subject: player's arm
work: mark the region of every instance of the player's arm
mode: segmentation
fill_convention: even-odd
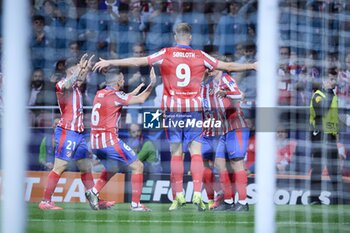
[[[147,98],[148,98],[152,91],[156,83],[156,77],[155,72],[153,67],[152,66],[150,73],[150,79],[151,79],[150,83],[147,87],[143,92],[136,96],[131,97],[131,98],[128,104],[130,105],[133,104],[140,104],[144,103]]]
[[[119,59],[111,60],[107,60],[100,58],[100,61],[97,62],[92,69],[94,71],[100,71],[105,68],[108,68],[114,66],[128,67],[139,66],[147,66],[148,64],[148,62],[147,57],[133,57],[131,58]]]
[[[146,84],[142,83],[138,85],[134,90],[127,94],[129,95],[133,95],[134,96],[138,94],[141,89],[141,88]]]
[[[75,68],[72,74],[66,77],[62,86],[63,91],[64,90],[67,90],[71,88],[76,82],[79,77],[83,74],[84,68],[85,70],[87,66],[89,61],[88,60],[88,54],[84,54],[81,58],[79,62],[75,67]]]
[[[251,63],[247,63],[243,64],[234,62],[228,62],[218,61],[217,69],[226,71],[231,72],[237,71],[235,72],[244,71],[253,70],[257,70],[257,62]]]
[[[244,95],[233,78],[231,76],[227,75],[225,77],[221,77],[224,79],[225,87],[225,89],[223,90],[219,90],[217,93],[218,96],[222,98],[228,98],[232,100],[239,100],[243,99]]]

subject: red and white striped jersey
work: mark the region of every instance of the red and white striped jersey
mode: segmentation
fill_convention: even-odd
[[[91,132],[90,137],[91,149],[96,149],[105,148],[113,145],[119,141],[118,134],[118,126],[121,115],[122,107],[127,106],[132,96],[120,91],[114,90],[116,89],[110,87],[106,87],[106,88],[97,92],[94,99],[93,103],[93,107],[91,117]]]
[[[218,62],[219,61],[200,50],[195,50],[188,46],[178,45],[177,47],[165,48],[156,53],[148,56],[148,63],[152,66],[159,65],[164,86],[161,106],[164,110],[172,112],[192,112],[201,111],[201,106],[200,85],[207,69],[210,71],[216,69]]]
[[[233,78],[227,74],[223,74],[220,78],[208,79],[208,82],[202,84],[201,94],[203,98],[203,115],[204,121],[214,119],[222,122],[222,127],[218,128],[212,127],[202,129],[205,136],[219,136],[224,134],[228,132],[239,128],[243,128],[247,127],[247,123],[245,121],[243,113],[240,109],[238,100],[242,99],[242,94]],[[217,92],[220,90],[225,92],[227,97],[223,98],[218,97]]]
[[[84,132],[83,115],[83,102],[82,95],[77,85],[73,85],[70,90],[63,90],[63,87],[65,80],[63,79],[56,84],[56,94],[61,114],[61,118],[58,124],[59,127],[69,130],[79,132]]]

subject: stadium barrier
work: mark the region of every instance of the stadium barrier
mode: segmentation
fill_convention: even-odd
[[[276,205],[296,205],[298,204],[307,205],[310,192],[307,188],[309,176],[283,175],[277,175],[277,187],[274,196],[274,201]],[[141,198],[141,202],[164,203],[170,203],[172,200],[172,193],[170,185],[170,174],[146,174]],[[84,187],[79,172],[65,172],[60,179],[51,200],[57,202],[79,202],[83,203],[87,201],[84,194]],[[129,202],[131,197],[131,183],[130,174],[125,175],[118,173],[107,184],[103,189],[100,195],[102,199],[115,201],[118,203]],[[31,202],[37,202],[41,201],[48,174],[48,172],[27,171],[25,194],[25,200]],[[254,176],[251,175],[248,179],[247,193],[248,197],[248,204],[256,204],[257,195],[258,191],[256,187]],[[193,185],[191,176],[185,174],[184,179],[184,189],[187,202],[191,202],[193,193]],[[321,199],[326,204],[330,204],[332,197],[332,191],[329,189],[321,193]],[[350,178],[343,176],[344,186],[344,194],[350,194]],[[327,187],[331,186],[327,175],[322,178],[327,181]],[[349,197],[344,197],[344,203],[350,204]],[[207,201],[205,190],[203,190],[203,200]],[[99,177],[100,173],[93,173],[94,179]]]

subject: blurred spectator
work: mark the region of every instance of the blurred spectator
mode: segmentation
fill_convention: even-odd
[[[67,57],[78,59],[79,59],[81,55],[80,46],[78,41],[72,41],[68,43],[69,48]]]
[[[52,170],[54,162],[54,157],[55,159],[54,152],[55,144],[54,135],[54,131],[60,119],[59,118],[55,118],[53,123],[52,125],[52,129],[51,131],[46,133],[43,138],[40,144],[39,155],[39,163],[43,166],[45,170]]]
[[[218,46],[220,54],[231,53],[235,53],[236,48],[234,47],[238,44],[246,41],[247,31],[247,26],[244,19],[238,12],[242,4],[238,1],[230,1],[227,6],[228,14],[221,16],[220,20],[216,27],[214,41],[214,45]]]
[[[280,174],[285,174],[288,170],[295,152],[297,143],[295,140],[288,139],[288,133],[284,127],[279,127],[278,131],[277,132],[277,155],[276,162],[277,172]]]
[[[102,10],[106,10],[110,17],[113,21],[118,19],[119,15],[119,11],[120,1],[118,0],[106,0],[104,1],[100,1],[99,5],[99,9]]]
[[[87,4],[86,12],[80,17],[78,25],[78,38],[81,42],[81,50],[84,52],[89,52],[94,51],[97,57],[106,57],[107,55],[109,43],[108,42],[108,25],[110,25],[110,21],[108,16],[105,11],[99,11],[98,6],[98,0],[86,0],[86,6]]]
[[[244,93],[245,100],[243,101],[248,102],[255,102],[256,94],[256,78],[257,76],[256,71],[247,71],[243,72],[237,73],[237,75],[233,75],[237,81],[241,91]],[[244,55],[239,62],[240,63],[248,63],[255,62],[256,60],[256,45],[252,42],[248,42],[245,44]]]
[[[201,1],[197,0],[187,0],[182,3],[182,11],[175,21],[174,25],[181,23],[188,23],[192,28],[192,34],[194,35],[192,39],[191,46],[192,48],[197,49],[203,50],[205,46],[210,44],[208,22],[205,16],[204,12],[204,8],[205,4]]]
[[[47,33],[44,29],[45,23],[44,17],[39,15],[35,15],[32,19],[33,27],[33,32],[30,47],[31,45],[32,67],[35,69],[44,69],[45,73],[49,70],[51,66],[54,62],[53,61],[54,52],[52,48],[52,42],[49,37]]]
[[[129,13],[129,4],[121,4],[119,8],[119,18],[112,23],[110,33],[110,57],[115,58],[123,58],[132,56],[133,46],[142,42],[142,37],[141,33],[139,29],[139,23],[131,20],[131,16]]]
[[[64,11],[65,8],[53,5],[53,14],[52,23],[48,27],[47,32],[48,30],[48,36],[50,37],[56,52],[55,55],[55,60],[65,58],[69,56],[69,52],[68,47],[70,42],[77,40],[77,19],[68,17],[68,12]]]
[[[150,70],[149,66],[144,66],[146,67],[133,67],[127,68],[127,70],[125,73],[127,78],[126,79],[127,92],[130,92],[134,90],[141,83],[145,83],[145,86],[139,91],[141,92],[144,90],[149,82],[149,76]],[[133,47],[133,57],[141,57],[146,56],[145,49],[143,44],[135,44]],[[134,123],[139,123],[138,120],[138,116],[140,112],[140,109],[134,108],[130,108],[132,109],[127,109],[127,113],[131,115],[131,122]],[[142,105],[141,104],[133,105],[135,106],[153,106],[153,101],[155,97],[155,92],[153,89],[152,92],[148,98]]]
[[[158,152],[154,145],[151,141],[146,139],[142,133],[141,128],[138,124],[131,124],[130,126],[128,139],[126,140],[126,144],[127,144],[134,150],[138,157],[141,162],[143,162],[144,166],[144,171],[147,172],[152,173],[156,173],[161,172],[161,168],[160,163]]]
[[[29,98],[28,105],[32,106],[39,105],[44,105],[45,98],[44,85],[44,73],[42,69],[37,69],[33,71],[31,79],[31,87],[30,94]]]
[[[160,0],[153,0],[152,5],[154,10],[147,18],[145,22],[146,26],[146,46],[149,53],[154,53],[165,47],[170,47],[172,43],[172,34],[173,36],[172,27],[173,24],[171,16],[167,11],[167,2]]]
[[[281,105],[289,105],[291,104],[293,91],[292,86],[292,81],[289,63],[290,61],[290,48],[287,46],[281,46],[279,50],[279,70],[278,68],[279,84],[278,86],[279,90],[279,98],[278,103]]]

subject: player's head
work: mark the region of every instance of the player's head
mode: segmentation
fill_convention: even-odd
[[[130,126],[129,133],[132,138],[139,138],[141,135],[141,129],[139,125],[137,124],[131,124]]]
[[[106,84],[108,86],[110,86],[119,90],[123,88],[124,86],[124,77],[123,73],[118,70],[120,69],[111,69],[105,74]]]
[[[189,45],[192,39],[192,29],[190,25],[186,23],[180,23],[178,24],[177,24],[174,32],[175,34],[174,36],[175,40],[178,44],[182,44]]]
[[[338,73],[336,69],[337,68],[331,68],[329,69],[328,70],[327,75],[324,79],[323,81],[323,85],[325,89],[334,89],[336,86],[338,77]]]
[[[77,59],[73,58],[69,58],[65,60],[65,70],[67,75],[72,75],[77,67],[78,61]]]

